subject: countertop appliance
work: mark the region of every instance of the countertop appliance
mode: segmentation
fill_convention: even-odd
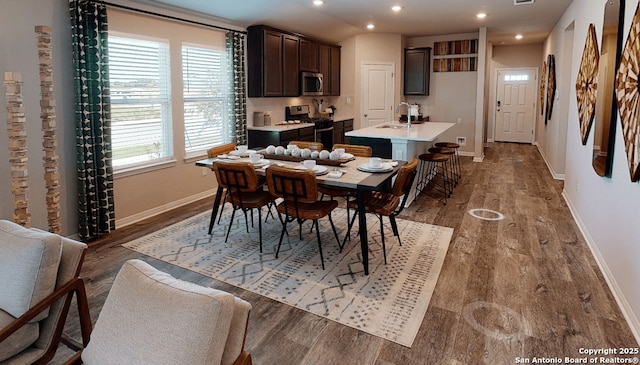
[[[334,123],[332,119],[324,117],[309,117],[310,111],[309,105],[299,105],[297,106],[287,106],[285,109],[285,118],[287,121],[292,120],[300,120],[301,123],[309,123],[314,125],[314,141],[322,143],[327,150],[333,147],[333,127]]]

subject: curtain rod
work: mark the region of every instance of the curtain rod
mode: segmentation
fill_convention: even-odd
[[[100,4],[113,7],[131,11],[168,19],[192,24],[201,26],[214,28],[222,30],[246,34],[246,31],[240,31],[220,26],[209,24],[204,23],[196,21],[184,19],[176,17],[170,15],[162,14],[150,11],[139,9],[123,5],[121,5],[99,0],[89,0],[89,1]]]

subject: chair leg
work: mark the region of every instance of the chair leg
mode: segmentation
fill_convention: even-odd
[[[220,221],[223,214],[224,208],[226,201],[226,200],[228,196],[228,190],[225,189],[225,193],[223,198],[222,199],[222,204],[220,207],[220,211],[218,217],[218,224],[220,224]]]
[[[314,220],[313,226],[314,224],[315,226],[317,239],[320,256],[321,257],[322,269],[325,270],[323,255],[321,242],[319,229],[317,220]]]
[[[227,242],[230,232],[234,219],[235,214],[236,210],[235,207],[232,212],[231,219],[230,217],[229,225],[225,239],[225,243]]]
[[[380,231],[382,244],[384,260],[385,265],[387,264],[386,253],[385,239],[384,230],[384,226],[382,218],[382,216],[379,216],[380,226]]]
[[[260,253],[264,252],[263,251],[262,242],[262,223],[261,212],[261,208],[258,208],[258,217],[259,235]]]
[[[335,237],[339,247],[340,247],[340,240],[338,236],[337,231],[335,227],[334,222],[333,222],[331,214],[329,214],[328,217],[329,220],[332,228],[333,234],[334,232],[334,237]]]
[[[343,240],[342,245],[340,245],[340,251],[341,253],[346,243],[348,237],[350,240],[350,232],[354,223],[355,223],[355,219],[357,218],[358,212],[356,211],[352,217],[350,222],[348,222],[347,232]]]
[[[395,218],[395,214],[394,216],[393,214],[389,216],[389,218],[392,228],[394,235],[397,237],[399,245],[400,246],[402,245],[397,225]]]
[[[285,218],[282,222],[283,225],[277,248],[275,255],[276,260],[277,259],[279,254],[279,252],[284,235],[286,231],[286,226],[287,224],[286,219],[286,215]]]

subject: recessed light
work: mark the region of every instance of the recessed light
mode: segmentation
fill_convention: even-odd
[[[486,17],[488,15],[485,13],[478,13],[476,16],[477,18],[482,19]]]
[[[318,6],[323,5],[324,1],[323,3],[323,0],[314,0],[313,3],[314,5]]]
[[[375,28],[375,25],[370,23],[371,24],[367,24],[366,28],[370,30],[371,30]]]
[[[401,10],[402,10],[402,6],[398,5],[395,5],[391,7],[392,10],[396,12],[397,12]]]
[[[515,37],[515,39],[519,40],[523,38],[523,35],[521,34],[517,34]]]

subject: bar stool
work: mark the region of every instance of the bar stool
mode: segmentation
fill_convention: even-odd
[[[446,205],[447,201],[447,197],[451,195],[452,188],[448,170],[449,168],[449,156],[437,153],[426,153],[419,156],[420,163],[418,175],[418,180],[416,184],[416,196],[431,187],[431,190],[442,194],[442,200],[436,196],[430,195],[433,198]]]
[[[455,170],[455,149],[446,147],[432,147],[428,149],[428,153],[436,153],[446,155],[450,157],[448,163],[448,173],[449,173],[448,177],[451,183],[452,183],[452,187],[457,185],[458,181],[458,176]]]
[[[461,172],[461,166],[460,162],[459,153],[460,144],[452,142],[438,142],[434,144],[435,147],[439,147],[450,148],[454,149],[455,153],[453,163],[454,161],[456,175],[457,175],[458,182],[461,177],[462,177]]]

